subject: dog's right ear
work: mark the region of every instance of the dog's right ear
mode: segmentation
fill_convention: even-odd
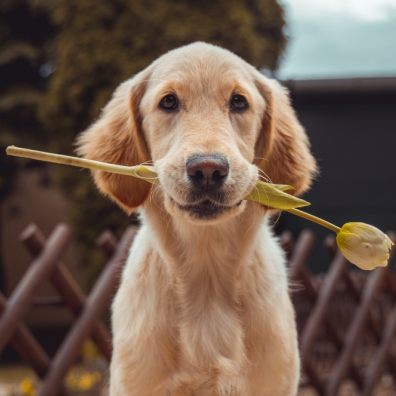
[[[115,91],[112,98],[103,110],[99,119],[77,138],[77,153],[85,158],[121,165],[136,165],[150,160],[141,126],[140,103],[145,91],[149,72],[145,70],[120,85]],[[96,185],[102,192],[120,205],[129,214],[144,202],[150,191],[150,183],[132,177],[114,174],[102,171],[92,171]]]

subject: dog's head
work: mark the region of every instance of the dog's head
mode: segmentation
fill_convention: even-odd
[[[286,90],[275,81],[265,77],[239,57],[224,49],[204,43],[195,43],[172,51],[159,58],[139,74],[119,86],[97,122],[79,136],[78,153],[87,158],[113,163],[129,165],[152,161],[158,173],[164,204],[169,213],[197,222],[216,221],[242,212],[245,207],[244,199],[261,176],[275,183],[294,185],[296,195],[308,189],[315,170],[315,162],[310,152],[308,140],[291,106]],[[143,204],[150,192],[151,184],[129,177],[94,170],[94,177],[98,188],[129,212]]]

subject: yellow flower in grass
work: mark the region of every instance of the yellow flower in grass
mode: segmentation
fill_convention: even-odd
[[[393,244],[389,237],[377,228],[368,224],[357,222],[351,222],[343,225],[336,238],[338,246],[345,258],[363,270],[371,270],[377,267],[386,266],[388,262],[391,248]]]
[[[66,377],[66,384],[68,389],[73,392],[85,392],[90,390],[97,386],[102,380],[102,374],[98,371],[88,371],[84,369],[78,368],[75,367],[71,369]]]
[[[90,389],[94,386],[96,382],[92,375],[89,373],[85,373],[80,376],[79,383],[78,382],[79,388],[80,390],[85,391]]]
[[[33,396],[36,394],[35,385],[31,378],[26,378],[24,379],[23,379],[19,386],[21,394],[25,396]]]

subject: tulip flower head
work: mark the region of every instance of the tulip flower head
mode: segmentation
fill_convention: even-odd
[[[343,225],[336,238],[337,244],[345,258],[363,270],[371,270],[378,267],[387,265],[390,255],[390,251],[393,244],[390,238],[376,227],[360,222],[351,222]]]

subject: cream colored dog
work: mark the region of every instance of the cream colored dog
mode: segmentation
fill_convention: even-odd
[[[222,395],[259,396],[287,396],[296,394],[300,369],[294,313],[288,292],[284,255],[268,224],[269,213],[262,206],[242,200],[263,174],[274,182],[294,185],[297,195],[309,187],[315,167],[306,136],[290,105],[287,93],[276,81],[266,78],[239,57],[226,50],[204,43],[195,43],[166,53],[141,72],[118,87],[99,120],[79,137],[79,153],[88,158],[114,163],[130,165],[149,161],[153,163],[159,176],[159,183],[153,187],[148,183],[133,178],[96,171],[94,175],[97,186],[129,213],[140,206],[142,226],[133,244],[113,306],[114,351],[111,365],[110,396]]]

